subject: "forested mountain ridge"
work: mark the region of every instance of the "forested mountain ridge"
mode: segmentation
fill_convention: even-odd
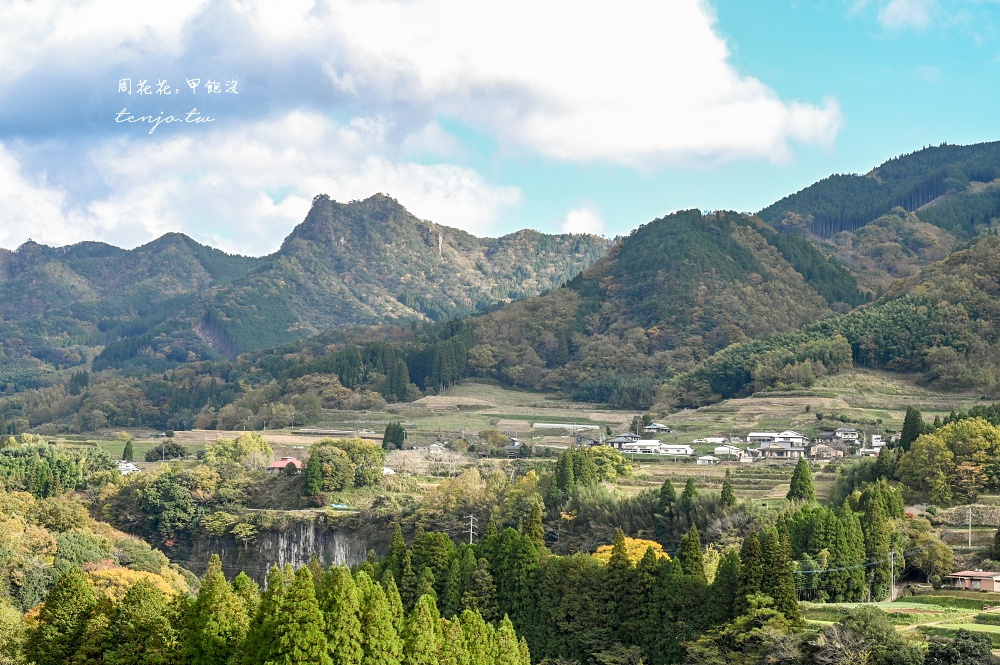
[[[898,207],[908,211],[921,211],[920,218],[927,222],[945,229],[962,240],[970,240],[1000,214],[1000,190],[984,186],[1000,178],[1000,141],[964,146],[943,144],[891,159],[865,175],[835,174],[784,198],[760,211],[759,217],[779,229],[806,231],[822,237],[829,237],[841,231],[854,231]]]
[[[690,372],[675,379],[661,395],[661,409],[700,405],[777,386],[810,385],[816,368],[835,371],[856,364],[867,367],[917,374],[929,385],[941,390],[972,389],[995,396],[1000,388],[1000,248],[1000,238],[991,232],[906,280],[900,280],[877,302],[805,327],[799,331],[737,344],[707,359]]]
[[[472,314],[500,303],[532,295],[560,286],[607,251],[608,241],[592,235],[548,235],[525,230],[494,239],[481,239],[462,231],[417,219],[395,200],[380,194],[359,202],[342,204],[318,195],[307,218],[290,234],[276,254],[266,257],[252,273],[212,292],[204,299],[216,325],[232,338],[236,351],[268,347],[336,327],[418,319],[440,320]]]
[[[64,247],[49,247],[29,241],[14,251],[0,250],[0,380],[9,390],[36,385],[45,371],[82,365],[104,346],[93,367],[98,370],[133,359],[154,372],[181,362],[216,358],[274,346],[341,326],[450,318],[557,287],[605,253],[609,241],[590,235],[548,235],[526,230],[495,239],[480,239],[461,231],[417,219],[391,198],[380,195],[342,205],[321,194],[309,214],[274,254],[259,258],[229,255],[174,232],[131,251],[92,241]]]
[[[842,266],[826,258],[800,236],[781,235],[758,220],[736,213],[710,213],[691,210],[675,213],[637,228],[605,257],[561,289],[470,321],[476,342],[468,349],[470,374],[491,377],[513,385],[555,388],[576,392],[581,399],[625,405],[649,405],[660,380],[691,368],[700,360],[733,343],[799,328],[865,301],[853,278]]]

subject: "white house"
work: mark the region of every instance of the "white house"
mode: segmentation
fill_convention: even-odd
[[[652,454],[661,453],[662,444],[657,440],[638,440],[631,442],[622,444],[621,448],[621,452],[626,453],[631,453]]]
[[[661,444],[660,450],[660,454],[678,456],[689,456],[694,454],[694,450],[688,444]]]
[[[871,446],[874,448],[880,448],[886,445],[886,442],[884,436],[880,434],[873,434],[871,437]]]
[[[716,457],[708,455],[697,457],[696,462],[697,465],[715,465],[719,464],[720,460]]]
[[[835,438],[848,442],[856,442],[859,440],[860,434],[857,429],[849,427],[838,427],[833,433]]]
[[[762,444],[774,442],[780,434],[773,432],[750,432],[747,437],[747,442],[753,444]]]
[[[786,443],[795,446],[804,446],[809,442],[809,438],[795,431],[787,430],[782,432],[781,432],[775,437],[774,442],[779,443]]]
[[[143,471],[141,469],[131,462],[121,460],[117,462],[118,471],[122,475],[129,475],[133,473],[140,473]]]

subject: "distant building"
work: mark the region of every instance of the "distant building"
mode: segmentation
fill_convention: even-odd
[[[303,465],[302,461],[293,457],[282,457],[281,459],[271,462],[267,469],[268,473],[279,473],[284,472],[288,464],[292,464],[296,469],[295,473],[301,473]]]
[[[857,429],[849,427],[840,427],[833,431],[825,431],[820,433],[819,438],[820,442],[825,443],[841,443],[851,445],[855,445],[860,442],[863,443],[860,432]]]
[[[960,589],[986,591],[994,592],[1000,590],[1000,572],[985,572],[981,570],[969,571],[971,570],[964,570],[945,576],[952,586]]]
[[[600,426],[596,425],[588,425],[568,423],[547,423],[537,422],[532,424],[532,427],[536,429],[563,429],[575,432],[577,431],[600,430]]]
[[[620,449],[624,444],[631,443],[640,440],[640,436],[634,434],[628,433],[626,434],[620,434],[606,441],[607,444],[616,449]]]
[[[744,450],[736,446],[727,444],[715,447],[713,454],[718,457],[728,457],[739,458],[744,455]]]
[[[121,475],[129,475],[135,473],[140,473],[143,471],[141,469],[131,462],[126,461],[122,460],[117,462],[117,466],[118,470]]]
[[[816,459],[831,459],[845,456],[843,450],[838,449],[826,444],[821,443],[810,446],[809,453],[809,457]]]
[[[657,440],[644,440],[640,439],[632,442],[622,444],[620,452],[625,453],[656,454],[662,452],[663,444]]]
[[[695,463],[698,465],[716,465],[720,463],[720,460],[716,457],[709,455],[705,455],[697,458]]]
[[[677,456],[690,456],[694,454],[694,450],[687,444],[661,444],[659,454]]]
[[[793,445],[792,443],[775,441],[770,443],[762,444],[759,449],[761,458],[772,460],[796,460],[805,456],[805,447],[801,445]]]
[[[647,433],[671,433],[671,428],[665,424],[659,423],[652,423],[644,427],[643,431]]]

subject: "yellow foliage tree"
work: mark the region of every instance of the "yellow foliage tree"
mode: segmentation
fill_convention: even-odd
[[[625,537],[625,545],[627,554],[630,561],[634,564],[639,562],[643,557],[648,549],[652,548],[657,558],[670,560],[669,555],[665,552],[660,544],[655,541]],[[606,564],[610,560],[612,552],[613,545],[601,545],[596,551],[593,556]]]

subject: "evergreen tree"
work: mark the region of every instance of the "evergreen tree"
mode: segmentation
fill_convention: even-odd
[[[738,553],[734,550],[728,550],[721,559],[708,595],[712,620],[716,624],[724,623],[734,618],[741,572],[741,565]]]
[[[441,638],[438,654],[438,665],[469,665],[469,656],[465,639],[459,619],[457,617],[453,620],[441,619],[439,631]]]
[[[293,579],[293,571],[287,564],[284,568],[272,567],[268,574],[266,588],[262,595],[258,610],[247,636],[245,644],[241,650],[243,665],[262,665],[271,660],[276,637],[277,625],[280,621],[281,610],[285,595]]]
[[[899,445],[905,451],[909,451],[913,442],[924,433],[924,424],[921,412],[915,407],[911,405],[907,407],[900,435]]]
[[[799,611],[794,576],[794,562],[792,558],[787,529],[777,532],[772,526],[762,531],[761,541],[762,561],[766,563],[763,567],[762,592],[773,599],[775,608],[791,620],[799,620]]]
[[[744,614],[748,607],[748,597],[761,593],[763,580],[763,569],[764,565],[760,541],[755,533],[751,533],[744,540],[740,552],[740,574],[737,592],[735,613],[739,615]]]
[[[625,543],[625,536],[620,528],[616,535],[610,558],[604,569],[602,588],[604,593],[604,613],[608,627],[612,634],[618,634],[627,618],[627,608],[634,602],[637,589],[634,568],[629,558]]]
[[[675,489],[669,477],[664,480],[659,492],[659,513],[666,515],[673,510],[677,497]]]
[[[403,555],[400,581],[398,585],[400,594],[405,608],[412,608],[417,599],[418,585],[418,580],[411,564],[411,551],[405,550]]]
[[[360,665],[363,655],[361,617],[361,604],[358,590],[348,569],[343,566],[331,566],[324,575],[318,599],[319,607],[323,615],[328,652],[332,665]]]
[[[992,548],[992,553],[990,558],[994,560],[1000,560],[1000,529],[998,529],[994,536]]]
[[[221,561],[218,555],[212,555],[197,597],[192,607],[186,644],[189,661],[192,665],[225,665],[245,638],[250,625],[250,618],[245,612],[245,605],[226,580],[221,567]]]
[[[397,587],[392,577],[388,576],[383,585],[393,627],[395,628],[397,635],[403,636],[405,625],[405,615],[403,603]]]
[[[418,600],[425,595],[431,597],[436,604],[438,598],[435,589],[435,576],[429,566],[424,566],[421,571],[417,581],[416,596]]]
[[[472,575],[471,586],[463,595],[461,606],[462,611],[476,611],[485,621],[492,622],[499,619],[496,587],[489,569],[489,563],[484,557],[477,561],[477,566]]]
[[[735,506],[737,501],[731,482],[731,477],[730,470],[726,469],[724,480],[720,496],[720,501],[723,507],[728,508]]]
[[[574,452],[572,457],[573,461],[573,467],[574,483],[576,487],[585,487],[591,485],[597,481],[598,473],[592,458],[585,449],[579,449]]]
[[[496,510],[491,511],[489,520],[480,545],[480,556],[485,557],[488,561],[492,561],[497,551],[499,544],[499,518]]]
[[[786,496],[787,500],[798,501],[815,501],[815,493],[811,471],[808,463],[805,458],[799,458],[792,476],[789,490]]]
[[[479,613],[466,609],[460,616],[459,621],[465,642],[469,665],[493,665],[493,641],[489,624],[485,622]]]
[[[836,558],[831,557],[837,567],[846,568],[846,573],[843,588],[843,600],[847,602],[860,602],[867,598],[866,568],[862,565],[866,562],[866,551],[864,534],[859,517],[846,504],[839,509],[838,517],[843,528],[844,541],[842,545],[838,543],[838,550]]]
[[[259,607],[261,599],[261,591],[259,585],[243,572],[235,577],[231,585],[234,592],[243,605],[243,613],[249,618],[255,617]]]
[[[131,437],[126,439],[122,455],[122,460],[128,462],[132,462],[134,457],[134,452],[133,441]]]
[[[463,580],[462,563],[460,557],[457,556],[453,558],[450,566],[444,593],[440,600],[440,610],[442,615],[446,617],[453,617],[459,613],[461,605],[461,597],[464,589]]]
[[[382,573],[390,572],[396,580],[397,585],[401,583],[404,556],[407,550],[407,547],[401,530],[401,526],[397,521],[389,547],[386,554],[379,565]]]
[[[404,665],[438,665],[439,642],[437,633],[440,619],[432,595],[422,595],[407,619],[404,637],[404,652],[403,661]]]
[[[315,595],[315,587],[309,567],[302,567],[295,572],[294,579],[283,600],[280,618],[276,626],[274,646],[270,658],[264,665],[331,665],[325,631],[325,622]]]
[[[526,634],[533,626],[535,603],[533,588],[534,580],[539,564],[538,552],[530,539],[522,536],[509,527],[501,536],[496,556],[490,562],[497,587],[498,604],[501,612],[509,615],[517,628]]]
[[[97,600],[93,589],[87,577],[79,568],[74,567],[69,569],[60,576],[55,586],[47,595],[39,612],[36,626],[30,630],[25,650],[28,660],[38,665],[64,665],[69,662],[78,649],[86,626]]]
[[[889,554],[891,547],[891,527],[887,519],[881,502],[873,501],[862,515],[861,525],[864,533],[866,560],[872,564],[868,569],[868,585],[872,600],[882,601],[889,593],[891,564],[889,560]]]
[[[177,634],[171,623],[169,601],[166,594],[147,580],[141,580],[130,587],[111,616],[107,627],[106,636],[100,645],[105,665],[156,665],[170,662],[172,654],[177,651]],[[82,664],[79,652],[74,662]]]
[[[521,534],[527,537],[534,543],[536,548],[540,551],[544,548],[544,530],[542,520],[542,505],[537,501],[532,504],[531,512],[526,521],[522,523],[521,530]]]
[[[700,535],[696,526],[692,525],[686,534],[682,537],[677,553],[677,560],[679,561],[684,574],[692,576],[704,582],[706,580],[700,539]]]
[[[516,632],[513,624],[509,618],[505,616],[499,626],[496,635],[496,658],[494,662],[498,665],[522,665],[522,655]],[[523,665],[529,665],[525,662]]]
[[[574,462],[574,449],[568,448],[560,454],[556,466],[556,485],[564,497],[573,494],[575,489]]]
[[[680,512],[687,524],[692,525],[694,516],[694,509],[698,493],[693,477],[688,477],[679,501],[679,506]]]
[[[322,490],[323,479],[322,466],[322,461],[319,455],[311,454],[307,461],[304,476],[304,495],[308,497],[318,496]]]
[[[355,580],[361,595],[361,605],[362,643],[364,654],[361,665],[399,665],[402,654],[402,643],[401,638],[393,624],[391,611],[385,594],[380,585],[376,584],[364,573],[359,572]]]

